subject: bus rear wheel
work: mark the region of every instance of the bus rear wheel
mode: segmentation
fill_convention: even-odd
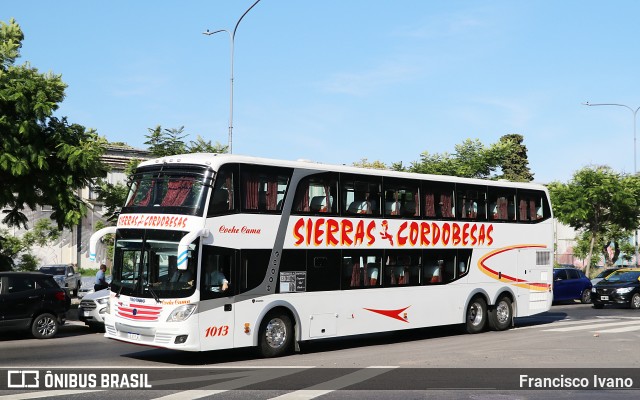
[[[484,328],[487,320],[487,306],[485,300],[480,297],[474,297],[469,303],[467,307],[466,316],[466,325],[465,327],[467,332],[473,334],[481,332]]]
[[[277,312],[275,313],[269,313],[263,320],[260,327],[258,344],[260,353],[265,358],[277,357],[288,354],[291,349],[293,341],[293,326],[290,317],[284,313]]]
[[[500,297],[496,303],[494,308],[489,312],[489,317],[488,321],[491,329],[497,331],[502,331],[507,329],[510,327],[513,317],[513,309],[511,300],[507,297]]]

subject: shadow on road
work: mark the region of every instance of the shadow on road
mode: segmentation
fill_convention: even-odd
[[[456,324],[451,326],[425,328],[403,331],[379,333],[353,336],[342,338],[323,339],[300,344],[300,354],[309,354],[375,346],[415,341],[434,338],[455,336],[464,334],[461,327]],[[212,365],[256,359],[260,357],[255,348],[242,348],[240,349],[209,351],[198,353],[184,352],[162,349],[153,349],[121,355],[129,358],[165,364],[194,366],[201,365]]]

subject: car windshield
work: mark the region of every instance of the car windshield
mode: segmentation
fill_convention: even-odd
[[[640,271],[619,271],[611,274],[605,280],[609,282],[626,282],[637,281],[640,276]]]
[[[601,272],[595,277],[598,278],[603,278],[610,274],[610,273],[615,272],[612,270],[605,270]]]
[[[47,274],[54,275],[64,275],[65,273],[65,267],[63,266],[44,266],[40,268],[40,272]]]

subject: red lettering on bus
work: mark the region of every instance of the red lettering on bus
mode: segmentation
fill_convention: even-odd
[[[455,246],[459,245],[461,241],[461,236],[460,238],[461,230],[459,224],[453,222],[452,227],[452,244]]]
[[[371,245],[375,242],[375,238],[373,234],[373,231],[376,226],[375,221],[371,221],[368,225],[367,227],[367,231],[366,232],[368,240],[367,244],[370,245]]]
[[[314,238],[314,243],[317,247],[318,246],[322,244],[322,237],[324,233],[323,226],[325,220],[324,218],[320,218],[315,221]]]
[[[351,245],[353,242],[350,237],[351,232],[353,232],[353,225],[351,221],[349,220],[343,219],[341,222],[342,226],[341,237],[341,245]]]
[[[339,232],[339,226],[338,222],[334,219],[328,219],[327,222],[327,245],[336,246],[339,242],[335,235],[335,234]]]
[[[354,237],[354,245],[358,245],[363,243],[365,234],[364,225],[364,221],[360,220],[357,225]]]
[[[399,246],[403,246],[407,243],[407,238],[408,237],[404,236],[404,231],[407,227],[408,223],[407,222],[403,222],[400,226],[397,233],[397,242]]]
[[[304,219],[300,218],[294,225],[293,233],[295,241],[293,244],[298,245],[302,244],[304,240],[304,236],[300,233],[300,229],[304,227]]]
[[[422,222],[421,224],[421,228],[420,245],[422,246],[429,245],[430,241],[428,240],[428,236],[430,232],[430,226],[428,223]]]

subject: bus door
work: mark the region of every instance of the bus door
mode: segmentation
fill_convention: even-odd
[[[213,350],[233,347],[235,313],[234,298],[236,287],[234,280],[235,268],[235,256],[233,250],[210,246],[203,246],[199,282],[200,294],[199,315],[199,335],[202,350]]]

